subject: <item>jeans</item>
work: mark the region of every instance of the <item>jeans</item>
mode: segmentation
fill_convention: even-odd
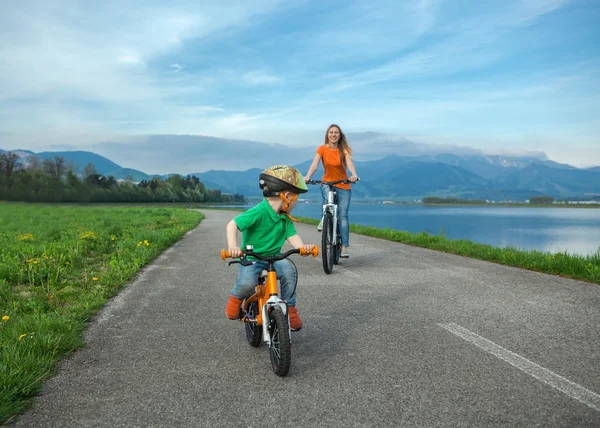
[[[238,277],[231,292],[234,297],[244,299],[250,296],[254,293],[258,280],[258,276],[263,269],[268,269],[268,262],[256,260],[251,266],[245,266],[239,265],[239,270]],[[295,265],[290,261],[286,259],[274,262],[274,267],[280,284],[281,300],[287,300],[289,306],[296,306],[296,295],[295,291],[297,282],[297,271]]]
[[[349,227],[348,214],[351,198],[351,190],[335,188],[337,194],[338,216],[339,228],[338,232],[340,235],[341,241],[341,245],[345,247],[349,247]],[[322,185],[321,188],[323,200],[323,205],[327,204],[327,199],[329,188],[327,185]]]

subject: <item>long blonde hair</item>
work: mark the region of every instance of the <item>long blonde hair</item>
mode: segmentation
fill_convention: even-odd
[[[352,150],[349,145],[347,139],[345,135],[341,129],[338,124],[331,124],[327,129],[325,134],[324,143],[326,146],[329,142],[328,135],[329,130],[333,127],[335,127],[339,130],[340,136],[338,143],[338,149],[340,156],[340,161],[345,170],[347,167],[346,158],[346,154],[350,155],[352,154]]]

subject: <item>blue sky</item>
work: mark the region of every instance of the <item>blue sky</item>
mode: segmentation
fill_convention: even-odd
[[[346,133],[373,131],[426,144],[467,146],[491,152],[543,151],[554,160],[580,166],[600,165],[600,4],[596,0],[420,1],[276,1],[264,0],[242,1],[110,1],[101,2],[28,0],[3,5],[0,17],[0,149],[86,149],[104,140],[135,144],[136,136],[158,134],[194,134],[317,147],[329,123],[339,123]]]

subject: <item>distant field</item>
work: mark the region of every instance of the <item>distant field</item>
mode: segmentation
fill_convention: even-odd
[[[0,424],[27,407],[28,399],[38,391],[44,378],[51,374],[57,359],[82,346],[82,334],[87,320],[113,295],[146,264],[179,239],[202,220],[202,214],[181,208],[134,207],[83,207],[0,203]]]

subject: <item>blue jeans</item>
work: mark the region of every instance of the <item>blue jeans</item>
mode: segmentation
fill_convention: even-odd
[[[250,266],[245,266],[239,265],[239,270],[238,277],[231,292],[234,297],[244,299],[250,296],[254,293],[258,280],[258,276],[263,269],[268,269],[268,263],[263,261],[256,260],[254,264]],[[281,296],[282,300],[287,300],[289,306],[296,306],[296,295],[295,291],[297,282],[297,272],[295,266],[291,261],[285,259],[274,262],[274,267],[276,271],[277,278],[280,282]]]
[[[339,232],[341,239],[341,245],[345,247],[349,247],[349,227],[348,214],[351,198],[351,190],[341,189],[336,187],[338,211]],[[321,188],[323,200],[323,204],[327,204],[327,199],[329,186],[322,184]]]

